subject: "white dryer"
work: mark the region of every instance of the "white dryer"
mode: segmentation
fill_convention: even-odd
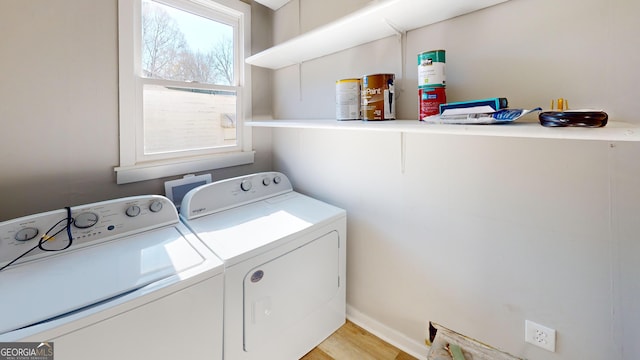
[[[211,183],[191,190],[182,201],[180,212],[185,224],[225,263],[224,338],[224,358],[228,360],[297,360],[345,323],[346,249],[346,214],[344,210],[293,191],[290,181],[285,175],[275,172],[265,172]]]
[[[53,342],[55,358],[68,360],[157,359],[222,359],[223,263],[180,222],[175,206],[166,197],[150,195],[118,199],[32,215],[0,223],[0,269],[0,287],[2,294],[0,310],[0,342],[26,341],[33,342]]]

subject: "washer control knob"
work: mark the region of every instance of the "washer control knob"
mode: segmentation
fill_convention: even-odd
[[[38,235],[39,232],[37,228],[32,227],[28,227],[22,229],[17,232],[14,238],[18,241],[26,241],[30,240],[34,238]]]
[[[250,180],[246,179],[242,181],[240,186],[243,191],[247,191],[251,190],[252,186],[252,184]]]
[[[81,229],[88,228],[93,226],[97,223],[99,219],[98,215],[92,212],[85,212],[77,215],[74,220],[74,226]]]
[[[262,182],[264,186],[269,186],[271,183],[271,179],[267,177],[268,178],[264,178]]]
[[[276,175],[273,179],[274,184],[279,184],[281,181],[281,177],[278,175]]]
[[[162,202],[158,200],[154,200],[150,205],[149,208],[151,212],[158,212],[162,210],[163,206]]]
[[[131,205],[133,206],[128,207],[125,212],[127,216],[131,217],[135,217],[139,215],[141,213],[141,209],[140,207],[136,205]]]

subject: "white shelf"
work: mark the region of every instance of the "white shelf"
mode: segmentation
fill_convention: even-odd
[[[609,121],[605,127],[599,128],[581,128],[577,127],[553,128],[542,127],[539,123],[529,122],[517,122],[499,125],[443,125],[429,124],[415,120],[369,121],[339,121],[331,119],[324,120],[278,120],[245,122],[245,125],[255,127],[288,128],[315,129],[346,130],[395,132],[436,134],[490,136],[528,138],[559,139],[587,140],[598,141],[640,141],[640,126],[628,123]]]
[[[249,64],[273,69],[277,69],[296,64],[390,36],[462,15],[504,2],[509,0],[376,0],[371,4],[342,18],[308,32],[249,57],[245,61]]]

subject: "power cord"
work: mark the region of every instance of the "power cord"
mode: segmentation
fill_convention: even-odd
[[[11,261],[2,267],[0,269],[2,271],[20,259],[28,254],[35,249],[38,248],[43,251],[52,252],[58,251],[62,251],[68,249],[72,245],[73,241],[71,230],[71,225],[73,224],[74,220],[71,215],[71,207],[65,207],[67,214],[67,216],[56,223],[39,238],[38,244],[34,246]],[[44,246],[45,243],[49,241],[54,240],[56,236],[66,230],[69,241],[63,248],[57,249],[49,249]],[[66,221],[66,225],[52,235],[48,234],[53,231],[57,226]]]

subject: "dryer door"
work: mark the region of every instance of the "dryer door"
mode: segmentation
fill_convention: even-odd
[[[335,230],[285,254],[250,270],[244,278],[244,351],[253,351],[261,348],[263,344],[273,338],[274,334],[285,333],[287,329],[304,321],[312,313],[323,306],[339,292],[339,235]]]

